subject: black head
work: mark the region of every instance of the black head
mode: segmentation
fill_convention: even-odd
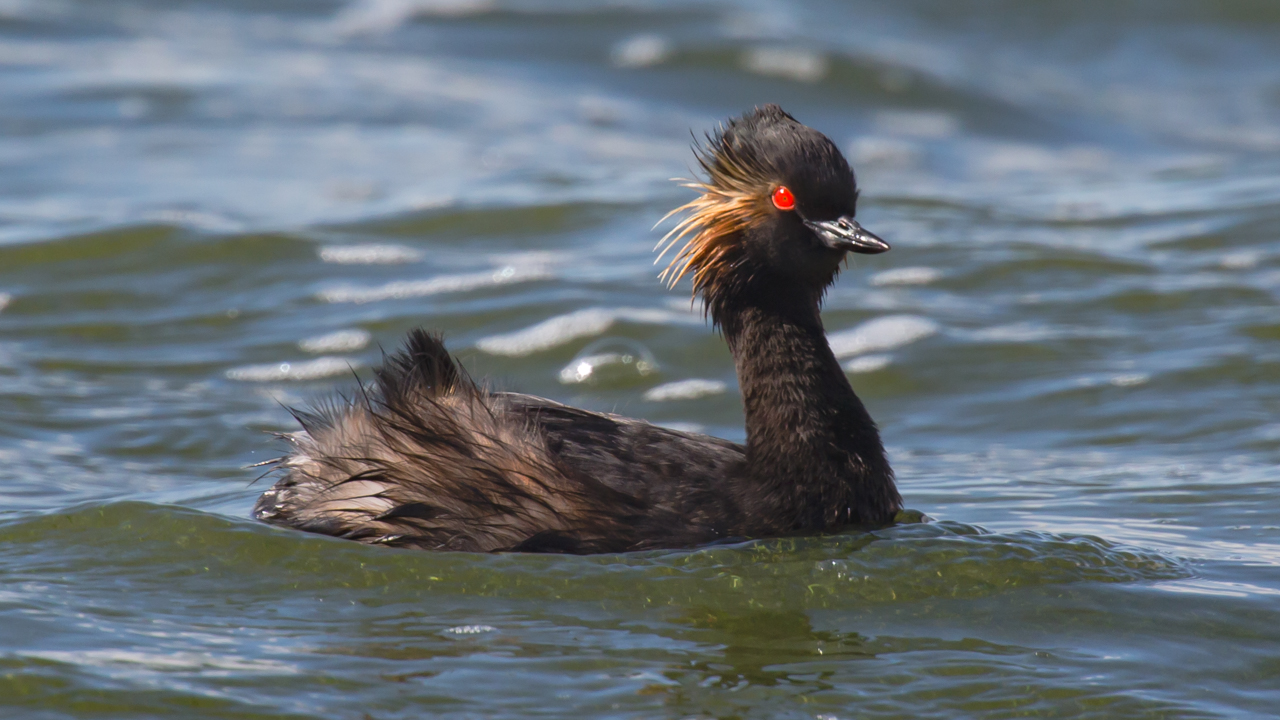
[[[692,269],[696,290],[709,300],[723,290],[768,282],[820,293],[833,279],[847,252],[878,253],[890,249],[884,241],[861,228],[854,218],[858,196],[855,174],[835,144],[827,136],[802,124],[776,105],[767,105],[732,121],[695,150],[709,181],[688,184],[704,194],[676,211],[689,211],[689,215],[665,238],[668,249],[682,238],[692,235],[665,275],[673,282]]]

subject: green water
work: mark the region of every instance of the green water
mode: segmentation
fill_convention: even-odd
[[[1280,701],[1280,11],[1256,2],[1040,3],[633,2],[604,5],[433,0],[216,2],[0,2],[0,718],[162,718],[1271,718]],[[284,407],[350,391],[410,327],[438,328],[472,373],[496,386],[742,440],[742,410],[728,353],[681,287],[666,291],[656,279],[653,224],[688,195],[668,179],[690,172],[689,135],[760,102],[776,102],[831,136],[854,162],[863,191],[859,220],[894,245],[889,254],[855,259],[829,294],[823,319],[853,383],[881,427],[911,515],[887,530],[616,556],[445,555],[375,548],[263,526],[248,518],[263,481],[248,466],[280,452],[270,433],[295,429]],[[583,359],[612,354],[645,361],[593,366]]]

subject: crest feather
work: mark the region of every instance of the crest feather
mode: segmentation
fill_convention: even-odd
[[[735,149],[721,128],[716,134],[707,136],[708,144],[695,143],[694,150],[698,163],[708,176],[708,181],[676,179],[683,186],[699,191],[701,196],[669,212],[659,223],[682,213],[688,213],[658,243],[654,250],[660,250],[656,263],[683,240],[687,240],[658,277],[671,288],[692,270],[695,292],[701,292],[714,284],[721,273],[732,269],[741,252],[737,237],[741,231],[768,213],[768,172],[753,159]]]

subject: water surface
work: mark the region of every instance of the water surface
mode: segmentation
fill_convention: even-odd
[[[622,2],[603,4],[445,0],[206,2],[0,0],[0,714],[16,717],[655,718],[1267,718],[1280,703],[1280,314],[1280,11],[1262,2]],[[689,194],[668,180],[691,172],[690,135],[762,102],[778,102],[844,148],[864,187],[859,219],[895,246],[890,254],[854,259],[828,297],[824,318],[835,348],[883,431],[908,506],[934,519],[879,531],[617,556],[440,555],[370,547],[263,526],[247,518],[265,483],[246,467],[280,452],[269,434],[294,428],[285,406],[350,390],[412,326],[438,328],[472,372],[495,385],[741,441],[742,411],[728,352],[681,287],[668,291],[655,280],[653,224]]]

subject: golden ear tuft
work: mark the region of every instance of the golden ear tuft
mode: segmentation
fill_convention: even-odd
[[[719,274],[731,268],[740,252],[739,233],[769,212],[768,203],[769,187],[765,173],[747,158],[736,152],[724,139],[722,133],[710,139],[710,148],[694,146],[698,162],[710,177],[707,182],[677,178],[681,185],[700,191],[699,197],[671,211],[658,224],[680,213],[689,213],[660,240],[654,250],[660,250],[655,265],[681,240],[689,238],[658,277],[671,288],[692,269],[695,293],[714,283]]]

